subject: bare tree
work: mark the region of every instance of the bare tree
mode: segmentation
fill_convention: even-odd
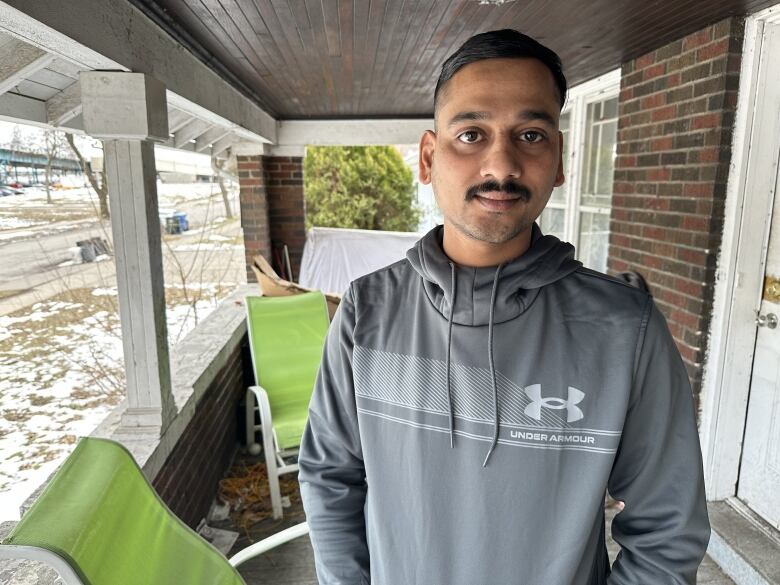
[[[99,211],[100,217],[106,219],[110,218],[110,214],[108,204],[108,187],[105,173],[100,174],[100,181],[98,181],[98,177],[84,158],[75,143],[74,137],[71,133],[67,133],[65,137],[67,142],[79,163],[83,173],[87,178],[93,189],[97,194],[99,202]]]
[[[211,163],[212,168],[215,173],[222,196],[223,201],[225,208],[226,216],[229,220],[233,218],[229,199],[226,187],[224,183],[224,162],[212,156]]]
[[[51,175],[52,167],[56,159],[62,155],[62,151],[64,144],[62,132],[48,130],[44,132],[43,147],[44,153],[46,157],[45,178],[45,184],[47,204],[52,204],[51,191]]]

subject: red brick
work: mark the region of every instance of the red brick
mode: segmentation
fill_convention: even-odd
[[[720,155],[720,148],[706,148],[699,151],[699,162],[704,163],[715,163],[719,161]]]
[[[652,111],[651,117],[653,122],[657,122],[662,121],[669,120],[674,118],[676,114],[676,106],[672,105],[659,108]]]
[[[690,296],[697,298],[701,297],[703,287],[700,282],[696,282],[686,278],[676,278],[674,281],[674,288],[681,293]]]
[[[659,240],[664,240],[666,234],[664,229],[660,227],[650,226],[644,226],[642,229],[642,236],[645,238],[649,238]]]
[[[720,126],[721,116],[720,112],[715,112],[694,117],[691,121],[691,130],[697,130],[707,128],[715,128]]]
[[[673,148],[673,136],[668,136],[666,137],[658,138],[651,140],[650,145],[650,150],[654,152],[669,150]]]
[[[680,73],[674,73],[669,75],[665,78],[666,80],[666,84],[667,90],[677,86],[681,84],[681,77]]]
[[[683,188],[683,192],[686,197],[707,197],[712,196],[713,191],[713,187],[712,183],[686,183]]]
[[[711,42],[712,38],[712,27],[708,27],[689,35],[683,39],[683,51],[687,51],[687,50],[705,45]]]
[[[657,168],[653,169],[648,169],[646,177],[650,181],[669,181],[671,176],[671,170],[664,168]]]
[[[651,109],[656,108],[662,106],[666,104],[666,94],[663,92],[659,92],[645,97],[640,100],[640,109]]]
[[[643,80],[647,80],[652,79],[658,77],[662,75],[666,72],[666,67],[665,63],[657,63],[646,68],[643,72]]]
[[[639,57],[635,60],[635,70],[640,70],[645,68],[654,63],[655,56],[653,52],[645,54]]]
[[[707,255],[704,251],[688,248],[679,248],[677,251],[677,257],[681,260],[696,265],[705,265]]]
[[[727,54],[730,40],[728,37],[709,44],[698,49],[696,53],[697,57],[697,61],[701,62],[708,60]]]

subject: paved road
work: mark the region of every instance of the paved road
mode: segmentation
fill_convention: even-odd
[[[49,225],[27,228],[22,232],[36,231],[36,237],[0,240],[0,315],[4,315],[50,297],[67,288],[114,286],[113,262],[103,262],[60,266],[70,259],[69,248],[75,246],[77,241],[99,236],[112,244],[111,230],[109,221],[80,222],[67,231],[52,234],[53,226]],[[199,229],[214,218],[224,216],[221,197],[210,199],[197,199],[180,208],[188,214],[191,231],[179,236],[167,237],[164,252],[166,283],[180,282],[179,267],[170,261],[172,250],[183,267],[205,282],[240,282],[244,281],[243,252],[235,246],[226,245],[218,249],[214,249],[220,242],[210,243]],[[233,220],[214,224],[208,234],[218,234],[223,238],[235,238],[240,235],[240,222]],[[199,242],[206,244],[200,252],[194,249]],[[237,193],[233,202],[233,210],[237,209]],[[3,232],[7,238],[10,232]]]
[[[28,228],[23,231],[37,231],[37,237],[0,242],[0,290],[9,290],[15,288],[28,288],[51,278],[51,273],[59,264],[70,259],[68,248],[75,246],[77,241],[94,237],[103,237],[110,240],[110,223],[94,221],[81,223],[78,227],[59,233],[46,233],[49,226],[43,226],[38,229]]]

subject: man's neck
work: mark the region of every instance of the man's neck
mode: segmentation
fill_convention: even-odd
[[[530,248],[532,228],[530,228],[508,241],[500,244],[495,244],[473,239],[460,233],[457,229],[444,223],[442,247],[445,254],[458,265],[472,267],[484,267],[497,266],[522,255]]]

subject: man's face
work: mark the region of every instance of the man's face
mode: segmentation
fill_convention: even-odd
[[[439,97],[436,120],[436,132],[426,131],[420,144],[420,181],[432,184],[435,196],[444,217],[446,233],[449,229],[459,239],[469,239],[501,246],[527,233],[547,203],[553,188],[563,183],[562,153],[562,136],[558,130],[560,110],[556,85],[549,69],[537,59],[486,59],[469,64],[458,71],[444,87]]]

